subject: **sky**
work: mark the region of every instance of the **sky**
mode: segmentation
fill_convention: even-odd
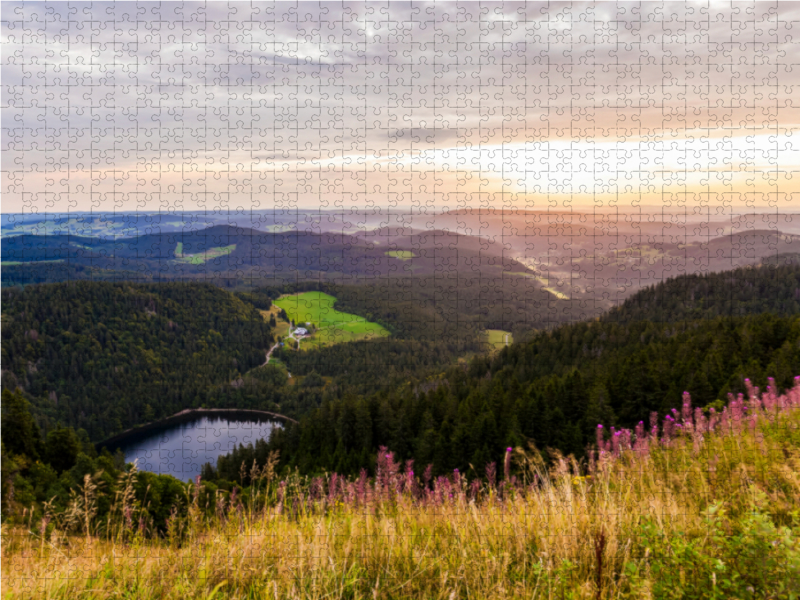
[[[2,2],[1,138],[2,212],[133,211],[317,208],[328,210],[509,208],[543,210],[655,207],[720,210],[747,207],[788,212],[800,208],[800,60],[800,4],[754,3],[351,3],[180,3],[160,2],[76,3]]]

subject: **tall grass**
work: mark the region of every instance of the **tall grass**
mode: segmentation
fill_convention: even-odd
[[[136,472],[124,473],[115,505],[104,524],[92,519],[94,482],[89,477],[64,515],[48,515],[38,526],[3,530],[3,593],[12,598],[642,598],[790,598],[800,596],[800,383],[783,395],[751,389],[748,397],[733,398],[720,414],[693,410],[687,394],[682,407],[659,425],[606,433],[599,427],[597,451],[586,465],[558,454],[549,467],[534,448],[507,450],[500,468],[490,464],[482,481],[469,481],[459,473],[437,478],[413,472],[413,464],[400,465],[390,451],[381,450],[376,476],[347,480],[334,474],[309,480],[296,474],[278,481],[273,464],[249,467],[253,485],[245,491],[203,498],[200,481],[186,487],[186,517],[173,516],[163,536],[152,537],[131,492]]]

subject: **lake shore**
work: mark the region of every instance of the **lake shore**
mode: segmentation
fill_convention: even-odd
[[[167,426],[199,416],[207,416],[215,414],[230,416],[236,415],[247,416],[265,416],[273,420],[280,420],[297,423],[295,419],[274,412],[252,409],[208,408],[196,408],[192,409],[185,409],[166,418],[128,429],[95,445],[98,451],[107,448],[114,450],[130,438]]]

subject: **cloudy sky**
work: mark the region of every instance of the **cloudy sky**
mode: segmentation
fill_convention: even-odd
[[[344,210],[392,207],[574,209],[639,206],[721,210],[744,206],[789,210],[800,207],[800,105],[800,4],[746,3],[376,3],[74,3],[2,2],[2,211],[7,212],[86,210],[154,210],[316,208]]]

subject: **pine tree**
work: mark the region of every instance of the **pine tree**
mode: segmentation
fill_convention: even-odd
[[[19,390],[12,392],[5,388],[2,392],[2,440],[7,451],[14,454],[25,455],[34,460],[39,458],[41,453],[41,438],[39,429],[31,414],[29,405],[27,401]]]

